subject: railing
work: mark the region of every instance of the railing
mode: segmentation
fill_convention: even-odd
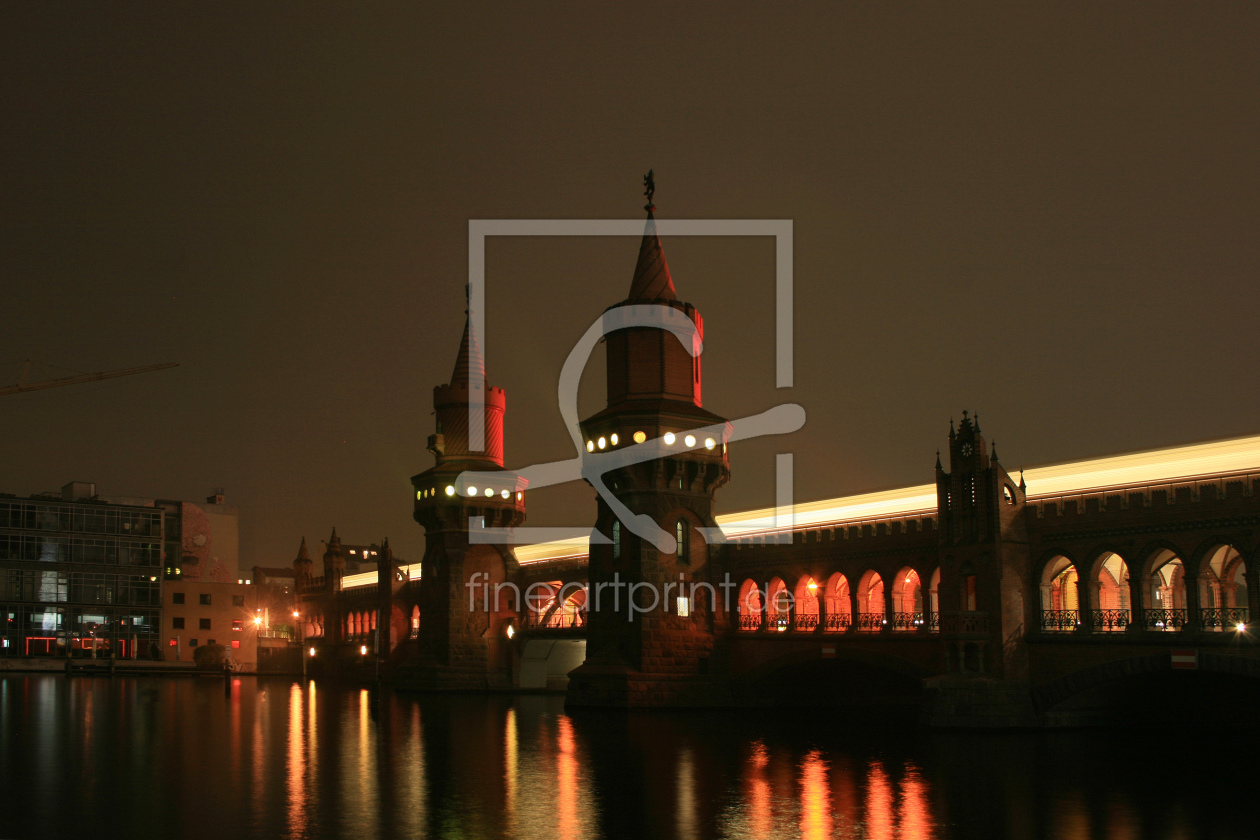
[[[1075,631],[1080,625],[1079,610],[1043,610],[1041,614],[1041,630],[1046,631]]]
[[[852,624],[852,616],[847,612],[842,614],[829,614],[825,617],[824,632],[845,632]]]
[[[1248,619],[1248,609],[1236,607],[1212,607],[1199,609],[1200,623],[1203,629],[1221,632],[1227,629],[1233,629],[1241,625],[1246,626]]]
[[[1147,629],[1170,632],[1183,630],[1188,622],[1187,609],[1146,609],[1142,611],[1143,626]]]
[[[741,614],[739,617],[739,622],[738,626],[740,631],[748,632],[760,630],[762,626],[763,616],[759,613],[754,614]]]
[[[1090,614],[1093,632],[1124,632],[1131,622],[1130,609],[1106,609],[1104,610],[1092,610]]]
[[[897,612],[892,614],[892,627],[894,631],[917,631],[924,623],[924,616],[922,612]]]
[[[291,632],[287,630],[268,629],[258,631],[258,638],[267,639],[284,639],[288,640],[293,638]]]
[[[795,620],[795,630],[800,631],[813,631],[818,627],[819,621],[819,616],[815,613],[809,613],[805,614],[797,613]]]
[[[790,616],[786,613],[780,613],[776,614],[771,614],[767,616],[768,625],[767,629],[772,632],[784,632],[790,629]]]
[[[883,613],[858,613],[856,617],[856,625],[859,632],[879,632],[886,626],[887,622]]]
[[[940,631],[942,635],[965,636],[976,636],[987,635],[989,631],[988,613],[984,612],[961,612],[959,613],[943,613],[940,617]]]
[[[932,612],[927,614],[926,621],[929,633],[940,633],[940,612]]]
[[[558,610],[549,614],[532,612],[527,612],[524,618],[523,627],[531,629],[562,629],[580,627],[585,625],[585,617],[582,611],[566,612]]]

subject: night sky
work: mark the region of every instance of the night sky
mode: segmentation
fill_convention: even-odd
[[[200,499],[220,485],[241,514],[242,564],[288,565],[302,536],[318,541],[335,525],[348,543],[389,539],[407,560],[422,556],[423,530],[411,520],[409,477],[431,465],[432,386],[448,381],[462,328],[469,218],[643,218],[642,173],[655,168],[660,219],[793,219],[795,227],[795,388],[774,389],[772,240],[665,239],[677,291],[706,317],[705,408],[735,419],[793,400],[808,411],[802,432],[732,446],[732,482],[718,494],[721,511],[773,504],[773,453],[796,452],[796,497],[805,500],[929,481],[951,417],[972,408],[1008,468],[1260,432],[1254,351],[1260,269],[1260,12],[1253,3],[1056,5],[1032,12],[1003,5],[646,5],[533,4],[517,7],[29,4],[0,6],[0,177],[1,377],[9,385],[28,356],[36,379],[174,360],[180,369],[0,398],[0,490],[25,495],[83,479],[105,494]],[[486,356],[490,383],[507,389],[506,443],[508,467],[573,456],[555,401],[556,378],[568,350],[602,310],[629,291],[637,240],[497,239],[488,247]],[[529,494],[530,524],[583,525],[593,519],[593,491],[573,485]],[[589,364],[580,402],[583,416],[603,405],[602,349]]]

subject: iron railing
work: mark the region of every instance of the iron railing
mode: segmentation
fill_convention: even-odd
[[[812,631],[817,629],[819,622],[819,616],[815,613],[808,613],[804,614],[798,613],[795,618],[795,629],[798,631]]]
[[[852,624],[852,615],[848,613],[840,614],[829,614],[825,617],[824,632],[845,632]]]
[[[883,630],[887,623],[884,613],[858,613],[856,617],[856,626],[860,632],[877,632]]]
[[[940,612],[931,612],[927,614],[926,619],[927,626],[930,633],[940,633]]]
[[[921,612],[896,612],[892,614],[892,627],[894,631],[917,631],[924,623],[924,614]]]
[[[1090,614],[1092,628],[1094,632],[1124,632],[1131,622],[1130,609],[1105,609],[1103,610],[1092,610]]]
[[[1142,611],[1143,626],[1147,629],[1168,632],[1180,631],[1184,629],[1188,621],[1188,611],[1182,607],[1178,609],[1146,609]]]
[[[1236,607],[1211,607],[1199,609],[1200,624],[1205,630],[1221,631],[1235,628],[1239,625],[1247,625],[1249,609]]]
[[[972,612],[942,613],[940,617],[940,631],[942,635],[961,636],[978,636],[987,635],[989,631],[988,612]]]
[[[759,613],[754,614],[741,614],[739,617],[739,630],[747,632],[760,630],[762,626],[763,616]]]
[[[1041,627],[1043,631],[1075,631],[1080,625],[1079,610],[1042,610],[1041,617]]]
[[[767,616],[768,630],[772,632],[784,632],[791,628],[791,616],[787,613],[776,613]]]

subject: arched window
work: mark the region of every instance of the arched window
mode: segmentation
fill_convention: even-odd
[[[682,563],[688,563],[690,558],[687,522],[680,519],[676,524],[676,561]]]
[[[614,520],[612,527],[612,549],[613,559],[616,560],[620,558],[621,550],[621,529],[619,520]]]

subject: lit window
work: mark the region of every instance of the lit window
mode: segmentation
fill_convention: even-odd
[[[523,492],[519,491],[516,494],[516,499],[518,502],[523,501]]]
[[[690,601],[688,597],[684,596],[678,596],[676,600],[676,611],[678,616],[683,617],[688,617],[690,613]]]
[[[231,647],[234,649],[239,649],[241,645],[240,640],[231,640]]]
[[[705,447],[709,450],[713,450],[716,444],[714,438],[706,438],[705,443]]]
[[[674,433],[668,432],[662,437],[666,445],[673,445],[676,439]]]
[[[589,439],[586,443],[586,448],[588,452],[594,452],[594,442]]]
[[[353,556],[357,554],[356,550],[351,549],[349,552],[349,554]]]
[[[676,524],[676,558],[678,562],[689,562],[689,547],[688,540],[687,525],[685,521],[679,520]]]
[[[696,442],[696,438],[692,435],[687,435],[684,440],[685,445],[690,448],[695,446]]]
[[[619,443],[619,437],[616,433],[610,434],[610,440],[611,444],[615,446]]]
[[[615,560],[620,558],[621,548],[621,524],[619,520],[615,520],[612,527],[613,559]]]
[[[641,431],[636,431],[633,436],[634,443],[642,443],[646,441],[646,436],[645,432]]]
[[[602,436],[598,439],[597,444],[598,448],[602,450],[606,448],[607,442],[605,437]]]
[[[232,631],[243,631],[243,620],[232,620]],[[208,627],[202,629],[209,629]]]
[[[422,491],[417,491],[416,494],[416,499],[419,500],[423,498],[424,498],[424,492]]]

